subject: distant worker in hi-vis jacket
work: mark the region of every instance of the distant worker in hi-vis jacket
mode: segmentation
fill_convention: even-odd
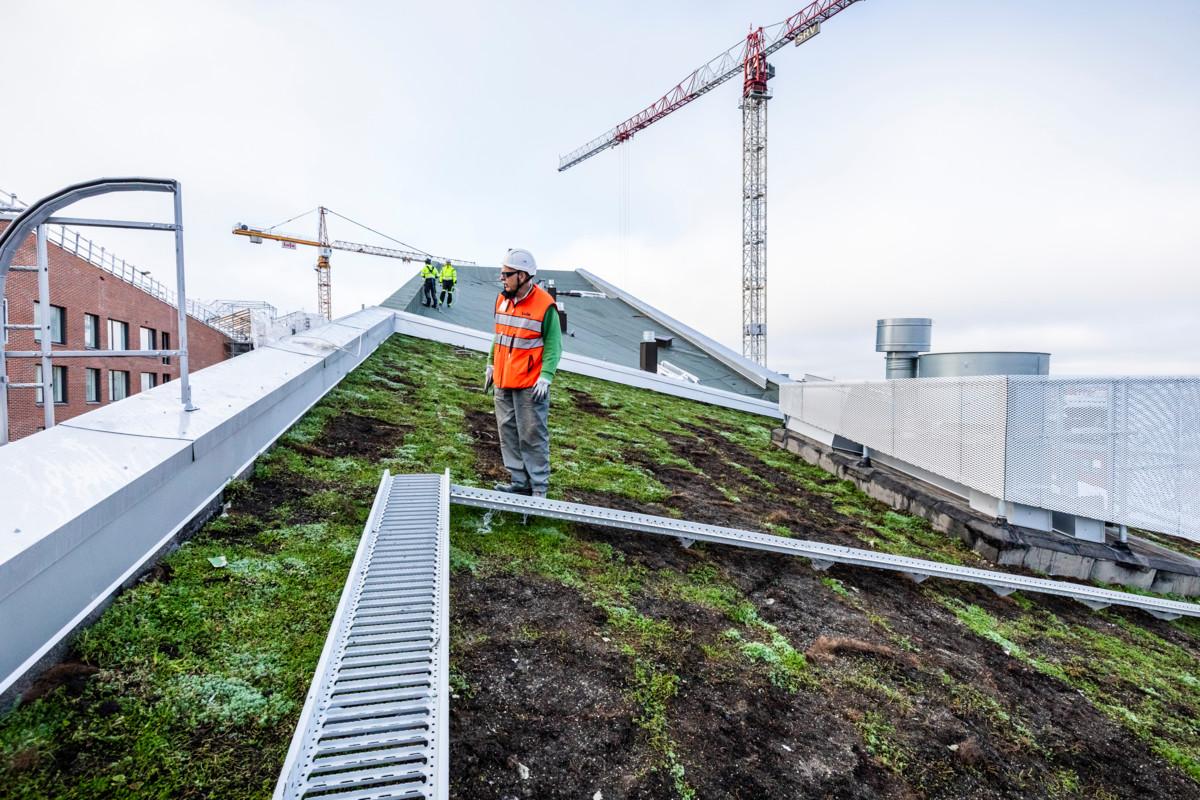
[[[456,269],[450,261],[446,261],[440,271],[440,277],[442,289],[440,296],[441,303],[447,307],[452,306],[454,298],[454,292],[457,281],[457,276]]]
[[[549,439],[548,428],[549,392],[562,352],[561,330],[554,299],[533,281],[538,268],[531,252],[521,249],[508,250],[500,271],[502,290],[495,301],[495,336],[485,375],[484,389],[495,386],[494,403],[503,462],[511,476],[510,483],[496,485],[496,490],[541,497],[546,495],[549,478]]]
[[[421,271],[421,276],[423,279],[423,294],[422,305],[426,307],[437,307],[437,294],[436,283],[438,276],[438,268],[433,265],[430,258],[426,258]]]

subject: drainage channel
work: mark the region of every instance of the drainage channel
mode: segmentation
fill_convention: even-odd
[[[1174,601],[1059,581],[1029,577],[804,540],[791,539],[768,534],[587,505],[511,494],[452,484],[449,499],[457,504],[669,536],[679,539],[686,545],[698,541],[762,550],[807,558],[816,570],[824,570],[836,563],[901,572],[918,583],[931,577],[982,584],[1003,597],[1018,590],[1073,598],[1096,611],[1114,605],[1138,608],[1159,619],[1170,620],[1183,616],[1200,617],[1200,604]]]
[[[278,800],[320,797],[325,800],[439,799],[448,797],[448,627],[449,475],[392,475],[385,471],[273,797]]]

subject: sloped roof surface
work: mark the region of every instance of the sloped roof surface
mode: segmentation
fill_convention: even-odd
[[[574,271],[539,270],[538,280],[554,281],[568,319],[568,331],[564,339],[564,351],[638,368],[639,364],[639,347],[644,330],[654,330],[657,336],[673,336],[672,346],[659,348],[659,361],[666,361],[695,375],[703,385],[772,400],[777,397],[777,386],[763,389],[704,351],[677,331],[666,329],[618,298],[565,297],[567,291],[597,291],[596,287]],[[386,307],[442,319],[478,330],[493,330],[493,307],[498,288],[497,267],[464,267],[458,267],[459,280],[453,308],[436,311],[422,305],[420,295],[422,282],[418,273],[381,304]]]

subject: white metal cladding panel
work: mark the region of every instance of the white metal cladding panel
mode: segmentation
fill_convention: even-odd
[[[1200,378],[1105,378],[1085,379],[1012,376],[1009,385],[1009,419],[1006,499],[1059,511],[1200,539]]]
[[[800,389],[799,418],[807,424],[836,433],[885,454],[1000,498],[1004,489],[1005,378],[1001,377],[967,378],[910,379],[887,381],[846,383],[805,383]],[[789,412],[798,410],[792,405],[786,405]]]

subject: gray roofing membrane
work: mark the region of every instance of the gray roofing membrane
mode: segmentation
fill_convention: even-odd
[[[659,360],[666,361],[696,376],[702,385],[769,400],[778,400],[778,385],[772,382],[764,389],[701,349],[682,332],[655,321],[620,299],[610,296],[604,298],[563,296],[568,291],[597,292],[598,288],[575,271],[539,270],[538,279],[546,282],[553,280],[568,321],[567,332],[563,340],[564,351],[635,368],[639,366],[640,344],[644,331],[653,330],[658,337],[674,337],[671,346],[658,348]],[[494,303],[499,289],[498,267],[457,267],[459,279],[453,306],[436,311],[421,304],[421,278],[417,273],[380,304],[385,307],[436,318],[481,331],[492,332]]]

